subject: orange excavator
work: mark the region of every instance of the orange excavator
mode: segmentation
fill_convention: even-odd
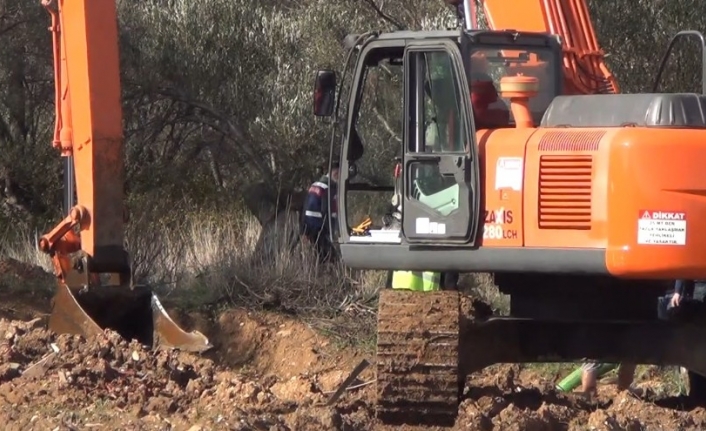
[[[509,312],[499,316],[451,287],[429,292],[388,289],[380,291],[377,340],[377,417],[385,423],[453,424],[467,375],[496,363],[559,362],[589,360],[684,366],[689,370],[689,397],[706,400],[706,308],[695,294],[688,308],[664,310],[661,305],[676,279],[706,279],[706,98],[705,94],[655,92],[674,44],[695,35],[704,50],[704,38],[697,32],[680,32],[672,41],[658,70],[653,93],[620,94],[616,80],[605,65],[584,0],[548,0],[480,1],[491,29],[475,29],[475,1],[450,0],[464,25],[456,30],[372,32],[347,37],[348,51],[338,89],[334,70],[318,70],[315,82],[314,115],[334,118],[330,159],[340,161],[337,246],[346,265],[361,269],[490,273],[501,292],[510,297]],[[348,221],[359,192],[397,193],[394,205],[402,210],[399,229],[369,225],[364,235],[351,230]],[[399,118],[386,121],[386,131],[397,121],[400,139],[389,139],[389,149],[363,139],[365,130],[380,111],[358,121],[372,105],[390,107],[394,83],[402,100]],[[379,163],[379,154],[402,153],[399,187],[366,183],[358,178],[369,159],[362,158],[368,145],[374,145],[374,163]],[[384,89],[371,85],[387,76],[395,76]]]
[[[129,257],[124,245],[126,214],[124,203],[124,167],[120,71],[116,5],[114,0],[42,0],[42,4],[50,14],[53,39],[56,110],[56,123],[53,145],[67,161],[67,216],[53,229],[39,240],[40,249],[51,255],[58,282],[58,289],[53,301],[48,327],[55,332],[92,336],[110,328],[128,339],[134,339],[153,347],[169,347],[198,352],[211,348],[208,339],[199,332],[185,332],[168,315],[158,299],[148,287],[133,284]]]

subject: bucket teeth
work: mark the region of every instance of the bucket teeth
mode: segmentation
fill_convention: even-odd
[[[200,353],[211,348],[212,346],[204,335],[198,331],[186,332],[173,321],[164,308],[156,295],[152,294],[151,297],[154,337],[158,346],[165,347],[177,348],[181,350]]]
[[[111,287],[103,286],[73,291],[65,283],[60,283],[52,302],[52,310],[49,320],[49,329],[58,334],[66,333],[81,335],[87,338],[100,334],[104,329],[114,330],[127,339],[134,339],[153,348],[173,348],[193,352],[204,352],[212,347],[207,338],[198,331],[186,332],[172,320],[157,297],[145,286],[126,287],[122,286]]]

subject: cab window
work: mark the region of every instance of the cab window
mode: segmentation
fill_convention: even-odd
[[[416,56],[417,66],[422,77],[424,133],[422,141],[424,152],[464,152],[465,125],[460,104],[460,94],[456,83],[458,78],[452,65],[452,59],[446,51],[419,52]]]
[[[411,64],[411,89],[410,118],[417,119],[410,122],[410,137],[417,137],[408,141],[408,153],[464,153],[467,139],[466,124],[461,106],[462,98],[469,96],[461,94],[459,84],[460,80],[449,51],[439,49],[426,51],[411,51],[409,57]],[[408,164],[408,180],[411,185],[409,198],[418,202],[429,209],[446,216],[457,208],[460,192],[456,179],[452,176],[441,175],[438,162],[433,160],[419,160]]]
[[[488,110],[496,112],[502,110],[507,117],[505,127],[513,127],[514,120],[509,109],[510,101],[501,97],[499,84],[501,77],[521,75],[536,77],[539,81],[539,94],[529,100],[529,107],[535,124],[539,124],[547,108],[557,94],[556,57],[551,49],[545,48],[515,49],[487,46],[474,47],[471,51],[470,70],[470,77],[472,96],[481,92],[486,96],[474,98],[474,110]],[[494,90],[495,94],[487,95]]]

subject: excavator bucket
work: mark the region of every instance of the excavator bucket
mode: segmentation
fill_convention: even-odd
[[[212,347],[207,338],[198,331],[186,332],[171,319],[157,297],[147,286],[126,287],[122,286],[104,286],[84,288],[80,290],[74,290],[61,281],[52,302],[52,310],[49,320],[49,329],[57,333],[79,334],[87,338],[101,333],[105,329],[114,330],[127,340],[134,339],[153,348],[176,348],[184,351],[197,352],[204,352]]]

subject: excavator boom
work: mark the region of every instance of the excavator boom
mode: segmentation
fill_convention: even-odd
[[[56,121],[53,146],[72,162],[75,184],[77,203],[69,209],[67,217],[40,239],[40,249],[51,255],[59,282],[49,323],[50,328],[56,332],[92,335],[106,328],[114,329],[125,337],[138,339],[146,344],[170,346],[199,351],[209,348],[208,340],[200,333],[186,333],[171,320],[158,300],[147,287],[132,285],[130,261],[124,246],[126,215],[124,204],[124,165],[120,73],[117,16],[115,0],[42,0],[42,4],[50,14],[53,39],[56,110]],[[74,196],[68,196],[67,202],[72,202]]]
[[[490,28],[494,30],[513,30],[561,35],[564,58],[565,86],[564,93],[568,95],[589,94],[614,94],[620,92],[617,81],[604,62],[604,52],[600,50],[588,7],[585,0],[514,0],[511,7],[507,7],[507,2],[503,0],[480,0]]]

